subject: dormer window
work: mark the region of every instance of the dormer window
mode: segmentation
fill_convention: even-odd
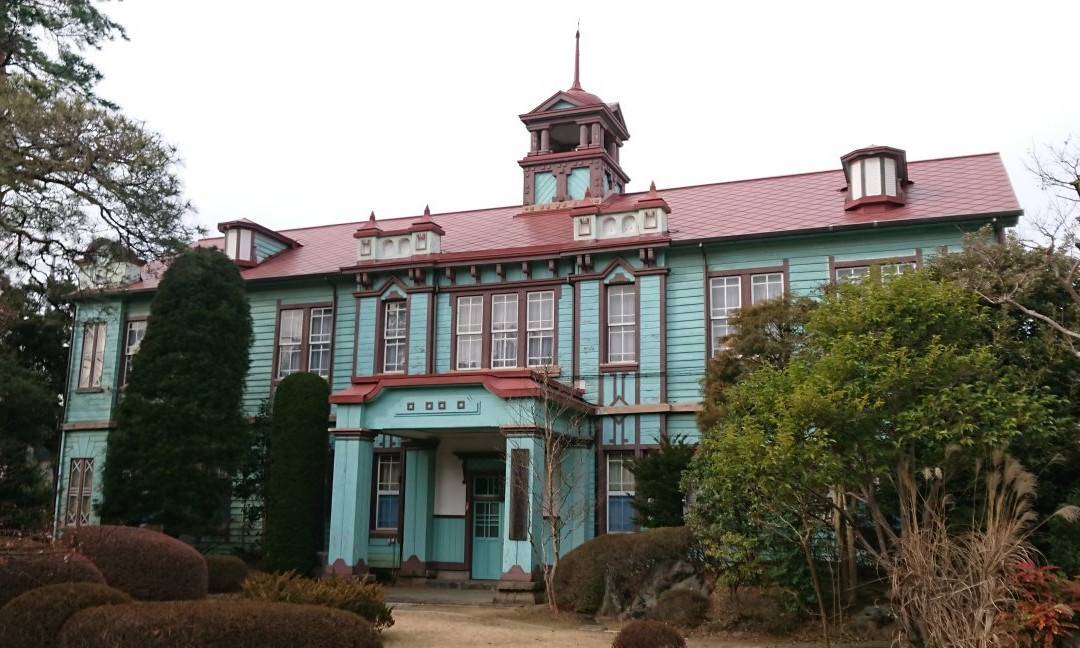
[[[245,228],[230,228],[225,231],[225,251],[228,257],[234,261],[251,262],[255,261],[254,234],[252,230]]]
[[[842,162],[847,182],[847,198],[845,208],[852,209],[867,204],[882,203],[905,204],[904,187],[906,180],[906,155],[904,151],[888,147],[871,147],[852,152],[842,158]]]
[[[268,258],[289,249],[301,247],[299,242],[283,234],[274,231],[248,219],[239,219],[218,224],[218,230],[224,234],[224,252],[235,264],[245,268],[254,267]]]

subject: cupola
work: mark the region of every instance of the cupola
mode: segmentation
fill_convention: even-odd
[[[843,168],[847,182],[847,197],[844,209],[851,210],[866,205],[876,204],[901,206],[906,203],[905,188],[910,182],[907,177],[906,154],[903,150],[885,146],[873,146],[853,151],[841,158]]]
[[[218,230],[225,235],[224,252],[235,264],[244,267],[254,267],[266,259],[286,249],[300,247],[300,243],[293,239],[247,219],[239,219],[218,224]]]
[[[419,255],[427,255],[441,252],[441,236],[445,234],[444,230],[432,220],[429,206],[425,206],[423,216],[403,227],[384,230],[376,223],[374,212],[370,213],[369,220],[360,225],[354,235],[357,240],[357,259],[361,262],[368,262],[408,258]]]
[[[584,90],[580,81],[580,33],[576,37],[574,76],[573,83],[568,90],[557,92],[531,111],[520,116],[530,135],[530,151],[519,163],[523,170],[523,203],[528,211],[570,208],[573,201],[583,200],[587,189],[593,198],[602,200],[613,193],[623,193],[629,178],[620,165],[620,148],[629,136],[619,104],[606,103],[597,96]]]

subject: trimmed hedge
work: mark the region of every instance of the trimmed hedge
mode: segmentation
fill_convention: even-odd
[[[248,574],[248,568],[245,562],[238,557],[229,555],[205,555],[208,573],[208,591],[212,593],[235,592],[240,590]]]
[[[104,584],[107,580],[100,570],[87,558],[77,553],[64,549],[53,550],[45,549],[31,552],[19,551],[0,555],[0,607],[26,591],[46,585],[71,582],[84,582]]]
[[[154,530],[121,526],[102,525],[81,527],[67,532],[63,540],[90,559],[100,569],[109,585],[124,591],[139,600],[178,600],[199,599],[206,596],[208,587],[207,564],[202,555],[188,544]]]
[[[612,644],[612,648],[685,648],[686,644],[685,640],[679,631],[666,623],[654,620],[636,620],[626,625],[616,636]]]
[[[390,627],[394,624],[392,609],[386,606],[382,586],[374,583],[369,584],[362,581],[335,577],[316,579],[307,578],[293,572],[282,574],[253,573],[243,584],[242,595],[245,599],[301,604],[312,604],[338,609],[358,615],[370,623],[378,630]]]
[[[62,630],[60,645],[64,648],[189,648],[293,648],[297,646],[334,646],[338,648],[380,648],[381,639],[370,623],[353,614],[320,606],[248,601],[179,601],[140,603],[92,608],[78,613],[69,620]]]
[[[665,622],[678,627],[689,628],[694,628],[702,624],[705,620],[709,605],[709,598],[697,591],[679,588],[665,591],[658,597],[655,605],[649,614],[649,618]]]
[[[694,563],[699,562],[699,553],[696,541],[688,527],[672,527],[649,530],[632,534],[607,534],[599,536],[577,547],[561,559],[555,575],[556,601],[560,610],[592,614],[601,608],[605,592],[605,575],[610,574],[617,591],[612,593],[622,601],[632,601],[651,574],[660,566],[682,560]]]
[[[59,645],[59,633],[69,618],[81,610],[97,606],[132,603],[131,597],[121,591],[99,583],[80,582],[53,584],[27,591],[10,601],[0,609],[0,648],[51,648]]]

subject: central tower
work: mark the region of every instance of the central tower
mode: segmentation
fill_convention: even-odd
[[[622,193],[629,179],[619,164],[619,149],[629,136],[619,105],[605,103],[599,97],[584,90],[580,83],[580,31],[576,37],[573,85],[568,90],[557,92],[531,111],[520,116],[530,134],[530,150],[519,163],[523,170],[523,204],[527,206],[558,208],[561,203],[583,199],[587,191],[593,198],[602,199],[613,193]]]

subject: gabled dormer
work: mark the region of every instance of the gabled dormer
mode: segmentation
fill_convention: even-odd
[[[520,116],[530,135],[530,148],[525,158],[519,161],[524,173],[523,203],[530,210],[569,207],[568,202],[583,199],[586,191],[602,199],[613,193],[623,193],[629,178],[619,164],[621,145],[630,137],[619,105],[606,103],[597,96],[584,90],[580,82],[580,48],[576,47],[574,80],[570,89],[555,93],[531,111]]]
[[[266,259],[284,250],[299,247],[301,244],[291,238],[281,234],[247,219],[239,219],[218,224],[218,230],[225,234],[224,252],[236,264],[243,267],[254,267]]]
[[[666,201],[656,190],[655,183],[650,183],[650,190],[635,202],[632,210],[624,210],[616,212],[605,212],[601,203],[592,199],[588,192],[585,198],[572,208],[570,214],[573,221],[575,241],[604,240],[629,237],[667,234],[667,216],[671,211]]]
[[[106,238],[98,238],[91,242],[82,258],[75,261],[78,268],[77,279],[79,290],[98,290],[128,285],[141,279],[141,267],[146,263],[130,250],[119,242]]]
[[[903,150],[885,146],[873,146],[856,150],[843,156],[841,160],[847,183],[845,209],[852,210],[869,205],[878,205],[886,208],[890,205],[901,206],[906,203],[905,187],[909,184],[906,162],[906,154]]]
[[[403,227],[387,230],[383,230],[377,223],[373,212],[369,215],[369,220],[362,224],[353,235],[357,240],[357,261],[364,262],[411,258],[415,256],[434,254],[441,252],[441,238],[445,233],[443,229],[431,219],[430,208],[426,206],[422,217]]]

